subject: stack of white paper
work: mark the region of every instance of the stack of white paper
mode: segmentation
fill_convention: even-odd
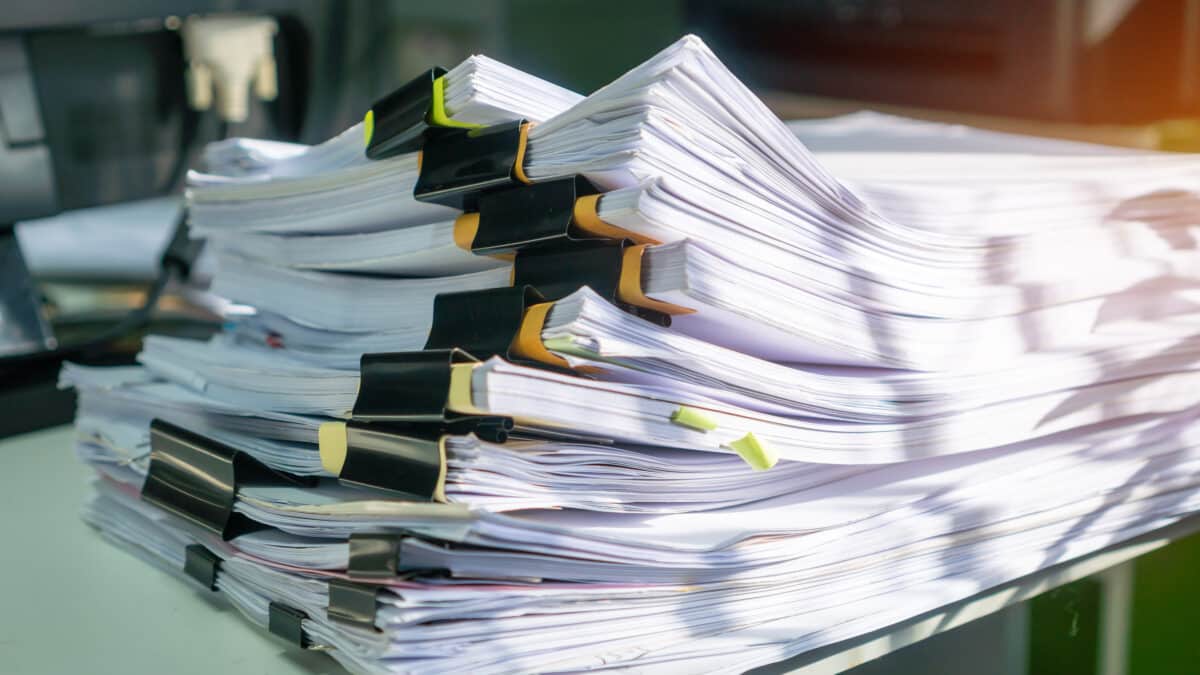
[[[631,312],[628,297],[585,286],[527,310],[509,353],[448,365],[447,382],[383,391],[400,408],[432,393],[440,410],[435,441],[421,446],[430,418],[370,417],[359,408],[378,386],[362,355],[421,351],[432,331],[438,297],[504,290],[524,259],[471,253],[478,216],[413,198],[424,160],[419,152],[368,161],[361,125],[313,148],[235,138],[209,147],[207,172],[189,175],[190,227],[218,252],[213,289],[243,308],[207,342],[152,335],[129,369],[64,368],[62,382],[79,390],[78,454],[98,472],[86,519],[139,557],[210,584],[256,623],[279,632],[280,610],[299,620],[304,638],[355,672],[436,673],[628,669],[640,672],[735,672],[855,637],[1179,520],[1200,506],[1200,281],[1195,156],[1136,154],[864,114],[784,125],[695,37],[686,37],[585,99],[480,56],[443,76],[445,110],[454,123],[485,125],[531,119],[519,167],[533,184],[580,175],[602,190],[589,216],[646,247],[627,269],[647,306],[671,309],[669,327]],[[287,474],[285,481],[241,480],[209,465],[182,467],[211,508],[191,512],[154,496],[171,442]],[[366,478],[350,468],[367,446],[402,454],[433,448],[437,488],[424,495],[384,488],[425,474],[378,464]],[[341,594],[347,586],[366,592],[367,619],[348,620]],[[382,541],[384,570],[363,574],[359,552]]]

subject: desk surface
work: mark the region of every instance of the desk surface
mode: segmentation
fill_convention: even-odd
[[[324,654],[297,650],[244,620],[235,609],[113,547],[80,519],[80,508],[88,492],[89,470],[74,459],[70,428],[58,428],[0,441],[0,584],[0,671],[10,675],[94,673],[205,675],[243,673],[300,674],[345,672]]]
[[[311,674],[345,672],[324,654],[299,651],[243,620],[235,609],[108,544],[79,517],[90,472],[73,457],[70,428],[58,428],[0,441],[0,584],[0,670],[9,675],[24,675],[77,672],[138,674],[170,672],[177,675],[227,673]],[[761,669],[771,673],[787,672],[820,675],[837,672],[982,617],[1066,583],[1109,569],[1200,529],[1200,517],[1194,517],[1172,527],[997,588],[976,597],[883,630]]]

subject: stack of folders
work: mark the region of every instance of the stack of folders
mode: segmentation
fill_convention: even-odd
[[[192,232],[218,252],[213,290],[236,303],[224,331],[207,342],[150,336],[135,368],[64,368],[63,383],[79,389],[78,454],[98,472],[86,518],[120,547],[222,594],[253,622],[362,673],[477,673],[523,671],[737,672],[865,634],[1182,519],[1200,508],[1200,259],[1200,157],[1133,153],[865,115],[784,125],[696,37],[686,37],[586,98],[482,57],[423,75],[373,106],[363,123],[316,147],[235,138],[211,145],[187,192]]]

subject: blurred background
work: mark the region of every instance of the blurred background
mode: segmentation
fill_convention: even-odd
[[[371,103],[434,64],[452,67],[471,54],[483,53],[586,94],[690,31],[699,35],[785,119],[833,115],[869,108],[913,117],[1156,150],[1200,149],[1200,18],[1200,0],[685,0],[443,0],[438,2],[294,0],[42,0],[7,4],[0,16],[0,411],[0,436],[69,420],[72,400],[54,387],[55,372],[65,357],[89,363],[129,361],[137,350],[139,333],[152,321],[158,330],[202,335],[214,326],[221,301],[204,295],[205,260],[181,233],[180,196],[188,167],[197,167],[206,142],[237,135],[316,144],[358,121]]]
[[[316,144],[358,121],[371,103],[433,65],[452,66],[480,52],[586,94],[690,31],[698,34],[784,118],[826,116],[868,108],[915,117],[1155,150],[1200,150],[1200,4],[1200,0],[642,0],[243,1],[41,0],[8,2],[0,14],[0,437],[70,421],[73,396],[54,387],[62,359],[94,363],[131,363],[144,330],[201,336],[216,328],[222,305],[204,292],[205,259],[181,233],[180,197],[187,168],[198,166],[204,144],[234,134]],[[1116,601],[1133,602],[1129,673],[1173,673],[1198,656],[1188,632],[1197,622],[1199,542],[1186,540],[1129,569],[1074,584],[862,667],[857,673],[1095,673],[1100,662],[1102,614]]]
[[[1200,150],[1200,0],[608,0],[443,0],[438,2],[294,0],[44,0],[8,3],[0,17],[0,407],[18,414],[0,416],[0,436],[68,420],[71,395],[54,389],[55,372],[65,357],[89,363],[129,361],[148,322],[165,331],[202,334],[214,326],[221,301],[204,295],[205,260],[181,232],[180,198],[188,167],[198,167],[205,143],[238,135],[317,144],[359,120],[371,103],[432,65],[452,67],[471,54],[484,53],[580,92],[588,93],[688,32],[699,34],[783,119],[833,115],[867,108],[927,119],[1156,150]]]

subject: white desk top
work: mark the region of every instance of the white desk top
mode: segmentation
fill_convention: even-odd
[[[300,651],[245,621],[235,610],[202,591],[147,565],[107,543],[79,518],[89,472],[72,454],[70,428],[58,428],[0,441],[0,583],[0,670],[8,675],[81,672],[134,674],[171,672],[175,675],[241,673],[285,674],[344,673],[336,663],[321,653]],[[1200,517],[1194,517],[1164,530],[1010,583],[967,600],[892,627],[763,668],[761,672],[824,675],[840,671],[1028,599],[1053,588],[1118,565],[1200,529]]]
[[[8,675],[87,673],[217,675],[239,673],[281,674],[344,673],[340,666],[322,653],[300,651],[247,622],[231,606],[214,601],[210,595],[147,565],[103,540],[79,516],[90,472],[73,457],[70,428],[57,428],[0,441],[0,636],[0,670]]]

